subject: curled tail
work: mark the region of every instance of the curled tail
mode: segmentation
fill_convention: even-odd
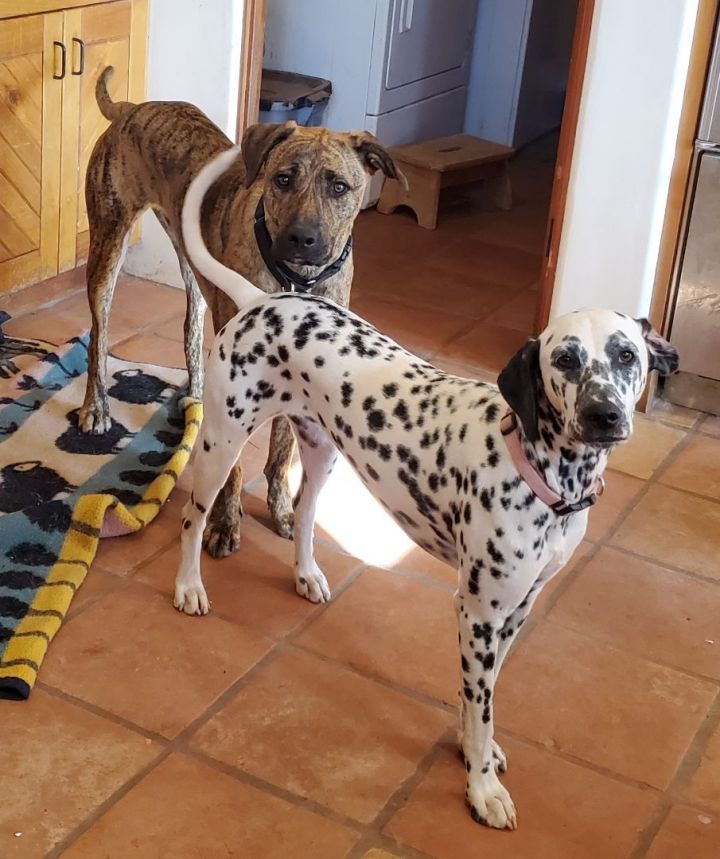
[[[232,147],[211,160],[203,167],[190,184],[184,200],[182,212],[182,231],[186,254],[193,266],[209,281],[228,295],[240,310],[244,309],[247,305],[267,295],[244,277],[221,263],[212,256],[207,248],[201,232],[201,208],[206,192],[240,155],[240,147]]]
[[[108,91],[107,85],[114,73],[114,66],[107,66],[101,73],[96,83],[95,95],[98,106],[104,117],[110,121],[112,121],[123,114],[129,108],[133,106],[132,103],[124,101],[118,102],[113,102]]]

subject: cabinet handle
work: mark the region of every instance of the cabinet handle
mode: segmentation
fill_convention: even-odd
[[[57,41],[53,41],[53,47],[59,47],[61,51],[61,71],[59,75],[55,72],[53,75],[53,79],[58,80],[64,79],[66,72],[66,49],[65,45],[61,42]]]
[[[85,45],[82,39],[73,36],[72,40],[73,44],[77,44],[79,47],[79,68],[76,70],[72,68],[71,74],[76,76],[83,75],[85,64]]]

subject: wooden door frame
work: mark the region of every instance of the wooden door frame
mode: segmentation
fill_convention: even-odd
[[[694,143],[697,133],[706,81],[711,59],[720,0],[700,0],[696,18],[673,163],[651,300],[649,318],[654,328],[667,337],[669,333],[675,289],[677,258],[680,247],[686,198],[692,178]],[[653,400],[657,386],[657,374],[652,374],[644,395],[638,407],[645,412]]]
[[[239,97],[236,134],[236,142],[240,142],[246,128],[258,121],[264,47],[264,40],[266,17],[266,0],[245,0],[243,14],[243,35]]]
[[[557,262],[568,192],[570,173],[583,90],[592,25],[596,0],[579,0],[568,73],[567,89],[556,158],[553,186],[546,230],[545,255],[535,317],[535,334],[539,333],[548,325],[557,268]]]
[[[595,4],[595,0],[579,0],[568,75],[568,83],[561,127],[547,230],[546,254],[536,312],[535,326],[539,332],[547,325],[553,293],[558,251],[566,202],[570,171],[583,88]],[[243,45],[237,126],[237,140],[241,141],[245,128],[258,121],[266,15],[266,0],[244,0]]]

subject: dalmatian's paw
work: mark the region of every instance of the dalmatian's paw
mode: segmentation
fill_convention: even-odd
[[[296,571],[296,590],[299,595],[307,599],[313,603],[322,603],[329,602],[331,598],[331,592],[325,576],[319,568],[314,562],[311,570],[304,570],[299,567]]]
[[[494,740],[492,740],[492,749],[491,747],[493,761],[496,772],[503,773],[507,773],[507,757],[500,745]]]
[[[94,401],[88,404],[83,405],[80,411],[78,419],[78,425],[83,432],[94,435],[102,435],[108,432],[111,427],[111,420],[108,401]]]
[[[513,830],[517,828],[517,815],[513,802],[507,789],[502,785],[494,769],[487,773],[477,776],[470,772],[466,792],[466,800],[473,820],[492,828]]]
[[[190,615],[205,615],[209,613],[210,604],[205,590],[202,584],[188,584],[178,581],[176,583],[173,603],[176,609]]]

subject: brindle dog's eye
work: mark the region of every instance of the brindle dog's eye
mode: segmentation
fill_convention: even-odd
[[[339,197],[343,196],[349,189],[349,187],[346,183],[339,180],[335,180],[332,184],[332,191],[334,196]]]
[[[635,358],[635,354],[630,350],[624,350],[619,353],[618,358],[619,362],[626,365],[631,364]]]
[[[286,189],[290,187],[291,182],[291,178],[289,174],[285,173],[279,173],[274,177],[274,181],[275,185],[281,189]]]
[[[573,355],[567,354],[562,354],[557,357],[555,362],[557,367],[561,369],[570,369],[576,366],[577,360]]]

